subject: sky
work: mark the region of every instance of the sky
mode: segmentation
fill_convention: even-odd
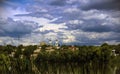
[[[57,39],[61,44],[66,44],[85,45],[99,45],[104,43],[113,44],[119,44],[120,42],[120,0],[0,0],[0,44],[11,44],[15,45],[22,44],[26,45],[37,44],[42,41],[49,42],[49,40],[52,40],[53,42]]]

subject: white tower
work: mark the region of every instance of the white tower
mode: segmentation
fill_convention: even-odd
[[[52,45],[52,41],[53,40],[49,39],[49,45]]]
[[[58,47],[59,43],[57,39],[56,38],[55,45],[56,46]]]

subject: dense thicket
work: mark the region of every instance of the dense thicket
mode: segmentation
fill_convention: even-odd
[[[18,71],[25,71],[32,72],[33,63],[37,64],[39,67],[39,64],[43,62],[50,63],[74,63],[83,64],[87,63],[88,65],[92,65],[101,63],[116,62],[120,62],[120,44],[116,45],[109,45],[105,43],[100,46],[73,46],[79,49],[77,50],[73,50],[75,51],[68,49],[72,46],[63,45],[58,49],[57,49],[53,46],[52,46],[55,50],[51,52],[46,52],[46,47],[50,46],[49,45],[41,46],[42,47],[41,49],[43,50],[41,50],[36,58],[31,58],[31,56],[38,47],[37,45],[33,45],[25,46],[21,45],[17,46],[8,45],[4,46],[0,46],[0,72],[6,72],[8,73],[11,69],[15,69],[13,71],[14,73]],[[115,56],[112,54],[112,50],[115,50],[115,54],[117,54],[117,56]],[[14,51],[14,55],[10,55],[13,53]]]

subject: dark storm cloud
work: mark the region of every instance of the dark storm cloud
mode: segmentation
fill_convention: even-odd
[[[84,15],[81,16],[80,14],[76,14],[75,17],[73,14],[73,18],[71,14],[67,13],[65,13],[67,14],[63,16],[64,17],[59,19],[59,20],[53,22],[53,23],[57,23],[58,24],[62,22],[66,22],[66,26],[69,27],[65,30],[78,30],[76,29],[81,30],[83,30],[85,32],[96,32],[100,33],[105,32],[115,32],[119,33],[120,31],[119,26],[120,28],[120,24],[118,23],[113,22],[115,21],[107,21],[108,18],[102,19],[101,20],[96,18],[97,19],[91,19],[93,18],[86,20],[82,18],[79,18],[79,16],[84,17]],[[76,21],[77,19],[78,23],[74,23],[75,22],[71,23],[68,21],[71,21],[72,19],[74,21],[75,19]],[[80,21],[83,21],[83,23],[80,23],[78,22]],[[106,23],[105,25],[103,24]]]
[[[0,6],[3,6],[5,1],[6,0],[0,0]]]
[[[100,9],[107,10],[105,9],[110,10],[120,10],[120,0],[104,0],[106,1],[102,0],[100,1],[98,0],[98,3],[97,1],[92,3],[92,2],[89,4],[82,7],[82,9],[86,10],[93,9]],[[80,6],[80,8],[81,8],[81,7]]]
[[[105,26],[95,25],[96,26],[91,26],[87,27],[87,26],[81,29],[84,31],[89,32],[107,32],[112,31],[110,27],[109,26]]]
[[[18,17],[24,16],[28,16],[37,17],[37,18],[42,17],[50,19],[54,19],[53,18],[52,16],[45,16],[49,13],[45,12],[36,12],[27,14],[22,14],[14,15]]]
[[[112,35],[107,38],[103,38],[102,40],[102,38],[99,40],[104,41],[112,41],[113,40],[120,41],[120,37],[119,39],[120,35],[119,33],[116,34],[115,32],[114,34],[110,34]]]
[[[13,9],[15,14],[13,16],[15,17],[8,16],[11,17],[12,19],[6,19],[8,20],[2,21],[0,18],[0,37],[2,36],[6,36],[15,37],[27,35],[28,37],[31,33],[34,34],[36,35],[34,36],[41,38],[36,34],[43,34],[45,35],[54,33],[58,39],[64,42],[64,40],[67,40],[67,36],[68,38],[70,34],[69,33],[73,31],[74,33],[73,37],[77,40],[69,43],[75,44],[86,45],[98,45],[105,42],[105,41],[116,42],[120,42],[120,31],[119,26],[120,28],[119,20],[118,20],[120,16],[119,15],[120,1],[118,0],[45,0],[33,0],[30,2],[31,0],[6,0],[10,2],[7,2],[13,5],[15,4],[16,9],[17,7],[21,8],[25,8],[25,12],[26,11],[31,13],[22,14],[21,9],[20,12],[21,13],[20,15],[18,10],[18,15],[17,13],[16,15],[17,11]],[[59,27],[59,23],[61,25],[62,23],[65,24],[66,28],[62,28],[60,27],[58,32],[56,32],[53,30],[45,30],[42,32],[41,33],[40,28],[44,27],[44,25],[44,23],[42,24],[43,26],[39,26],[37,27],[34,25],[28,25],[25,23],[27,22],[15,21],[11,20],[14,19],[19,19],[19,17],[22,17],[23,19],[21,20],[25,21],[24,20],[24,17],[26,21],[26,17],[28,17],[27,20],[30,21],[32,20],[31,18],[33,17],[33,22],[35,22],[39,24],[36,25],[41,25],[41,23],[39,23],[38,22],[34,20],[34,18],[39,20],[39,22],[43,22],[47,22],[48,26],[50,24],[54,24]],[[45,21],[40,19],[41,18],[46,19]],[[54,19],[54,18],[56,18],[55,22]],[[81,22],[79,21],[83,21],[83,23]],[[14,7],[9,6],[12,8]],[[77,19],[77,23],[76,21]]]
[[[85,32],[96,32],[100,33],[105,32],[115,32],[119,33],[120,31],[119,26],[120,28],[120,25],[116,25],[116,24],[112,26],[110,24],[109,26],[109,22],[107,25],[102,25],[103,22],[102,21],[94,20],[86,20],[88,21],[85,20],[83,24],[69,24],[69,23],[65,26],[68,26],[68,30],[78,30],[76,29],[83,30]]]
[[[87,20],[87,21],[86,20],[82,27],[81,27],[82,30],[87,32],[99,32],[100,34],[101,32],[118,32],[119,33],[120,32],[120,29],[119,29],[120,25],[116,25],[114,22],[113,24],[107,23],[107,25],[102,25],[104,21],[102,20],[101,22],[100,20]],[[114,25],[113,25],[114,24]]]
[[[119,42],[120,40],[119,36],[120,38],[120,34],[119,33],[109,32],[105,32],[109,35],[107,35],[104,33],[99,33],[100,35],[92,39],[92,38],[88,36],[90,35],[83,35],[85,34],[76,36],[76,40],[78,41],[78,44],[91,45],[99,45],[106,42],[107,41],[108,42],[112,41]],[[96,34],[98,34],[97,32]],[[95,32],[94,33],[95,35]],[[102,36],[102,34],[103,34],[103,35]],[[90,40],[90,38],[91,38],[91,39]]]
[[[105,12],[101,11],[97,10],[97,11],[92,10],[88,11],[85,12],[85,11],[78,10],[77,12],[71,12],[73,13],[69,12],[71,13],[67,12],[69,13],[64,13],[58,14],[62,16],[62,18],[60,18],[60,19],[53,22],[53,23],[57,23],[58,24],[64,22],[66,22],[66,26],[69,27],[65,30],[78,30],[76,29],[82,30],[86,32],[96,32],[100,33],[105,32],[115,32],[119,33],[120,31],[119,26],[120,28],[120,23],[118,22],[119,23],[115,22],[119,19],[119,15],[118,13],[120,12],[114,12],[115,13],[113,15],[110,13],[114,13],[112,12],[108,12],[104,11]],[[73,21],[76,20],[79,22],[79,21],[83,21],[84,23],[72,23],[68,22],[71,21],[72,19]],[[105,25],[103,24],[106,23]],[[101,15],[102,13],[102,17]],[[112,17],[109,17],[110,16]]]
[[[14,21],[10,18],[6,19],[8,20],[4,20],[0,19],[0,36],[8,36],[13,37],[24,36],[24,35],[32,33],[32,31],[36,28],[34,25],[34,27],[31,25],[27,23],[29,23],[34,24],[31,22],[25,23],[18,21]],[[26,22],[27,22],[27,21],[26,20]]]
[[[114,31],[120,33],[120,24],[117,26],[111,27],[116,30]]]
[[[2,3],[6,0],[0,0],[0,3]]]
[[[98,38],[98,41],[96,42],[100,42],[102,43],[100,44],[105,43],[105,41],[110,42],[111,41],[120,42],[120,37],[119,39],[120,35],[119,33],[111,33],[113,34],[109,35],[109,37],[104,37]]]
[[[54,0],[50,2],[50,5],[57,6],[63,6],[67,3],[66,2],[65,0]]]

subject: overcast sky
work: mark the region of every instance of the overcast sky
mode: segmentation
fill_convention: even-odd
[[[114,44],[119,44],[120,42],[120,0],[0,0],[0,44],[6,43],[7,44],[26,44],[24,45],[33,44],[37,44],[42,41],[48,42],[50,38],[53,42],[57,39],[58,39],[60,43],[67,44],[71,44],[90,45],[97,45],[107,42],[105,43]]]

